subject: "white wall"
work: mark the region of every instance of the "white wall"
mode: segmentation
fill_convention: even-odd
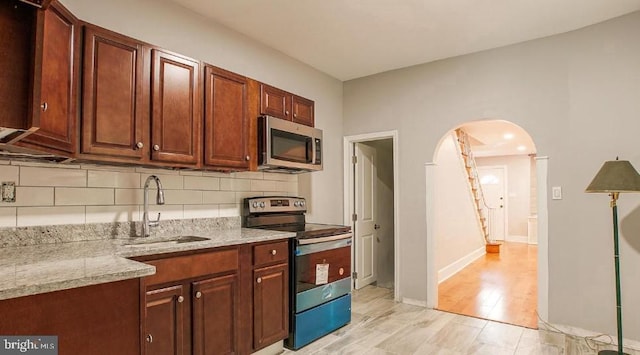
[[[468,177],[464,167],[464,163],[460,154],[455,133],[450,132],[443,140],[436,154],[434,213],[435,221],[434,231],[436,254],[436,267],[438,271],[457,262],[485,245],[485,242],[477,216],[476,208],[471,195]]]
[[[394,289],[394,209],[393,209],[394,197],[393,160],[393,143],[392,139],[385,139],[363,143],[376,149],[377,185],[377,202],[378,206],[376,220],[380,228],[377,232],[377,286]]]
[[[496,166],[501,165],[506,166],[507,180],[507,189],[508,195],[506,200],[508,225],[507,241],[509,236],[524,237],[528,236],[528,218],[530,215],[531,175],[531,160],[529,156],[525,155],[515,155],[511,156],[481,157],[475,157],[477,167],[488,166]]]
[[[638,136],[640,129],[640,11],[607,22],[560,35],[398,70],[346,82],[344,89],[344,133],[350,135],[380,131],[399,130],[400,210],[401,295],[405,298],[426,300],[426,269],[425,180],[424,163],[432,161],[437,143],[446,132],[465,122],[486,118],[510,120],[530,132],[540,156],[549,156],[549,185],[563,187],[563,200],[548,200],[549,222],[549,321],[595,331],[615,334],[615,299],[610,210],[607,195],[585,195],[584,189],[605,160],[621,157],[640,167]],[[624,194],[620,201],[622,283],[625,337],[640,341],[640,304],[634,301],[640,293],[640,279],[634,274],[640,267],[640,222],[640,195]]]
[[[63,4],[80,19],[155,45],[186,55],[275,86],[315,101],[316,126],[324,130],[324,171],[311,174],[303,174],[300,178],[300,193],[309,199],[309,218],[321,222],[342,223],[342,205],[341,201],[342,157],[342,83],[337,80],[283,54],[256,42],[243,35],[210,21],[178,5],[165,0],[116,0],[104,1],[82,0],[62,0]]]

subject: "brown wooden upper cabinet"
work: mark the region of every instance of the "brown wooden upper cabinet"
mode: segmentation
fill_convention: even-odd
[[[205,115],[204,124],[204,164],[209,167],[226,168],[233,170],[248,170],[250,160],[249,149],[249,124],[247,108],[247,78],[209,65],[205,65],[204,94]]]
[[[20,145],[46,151],[65,156],[72,156],[76,150],[76,131],[78,99],[79,59],[80,40],[79,20],[57,1],[53,1],[47,10],[38,10],[37,15],[35,37],[35,50],[33,84],[33,88],[30,112],[34,126],[40,127],[37,131],[21,141]]]
[[[148,100],[144,101],[143,85],[144,81],[143,58],[143,44],[138,41],[92,25],[86,25],[84,32],[83,92],[82,97],[83,106],[80,153],[82,157],[102,160],[139,161],[148,156],[148,137],[149,128],[145,118],[148,113]]]
[[[260,110],[262,114],[268,115],[314,127],[314,101],[298,96],[292,94],[277,88],[265,84],[261,84],[261,89]]]
[[[200,87],[200,65],[199,61],[159,49],[152,49],[151,54],[152,65],[151,86],[152,90],[151,101],[151,161],[166,163],[176,167],[185,166],[199,166],[201,157],[202,97]]]

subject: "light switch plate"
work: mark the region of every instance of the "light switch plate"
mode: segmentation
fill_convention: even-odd
[[[554,186],[556,187],[552,187],[552,199],[555,200],[561,200],[562,198],[562,188],[559,186]]]
[[[16,200],[15,187],[15,182],[3,182],[2,181],[0,191],[1,189],[1,194],[2,202],[15,202]]]

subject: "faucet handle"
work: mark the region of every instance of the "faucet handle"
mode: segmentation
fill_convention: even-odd
[[[161,215],[161,213],[158,213],[158,216],[156,220],[149,220],[149,226],[157,226],[159,223]]]

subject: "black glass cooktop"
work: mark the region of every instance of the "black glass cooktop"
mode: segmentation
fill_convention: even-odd
[[[324,224],[306,223],[304,224],[300,224],[280,225],[264,227],[262,228],[273,230],[291,232],[297,232],[297,237],[302,239],[336,235],[347,233],[351,231],[351,226],[334,225]]]

